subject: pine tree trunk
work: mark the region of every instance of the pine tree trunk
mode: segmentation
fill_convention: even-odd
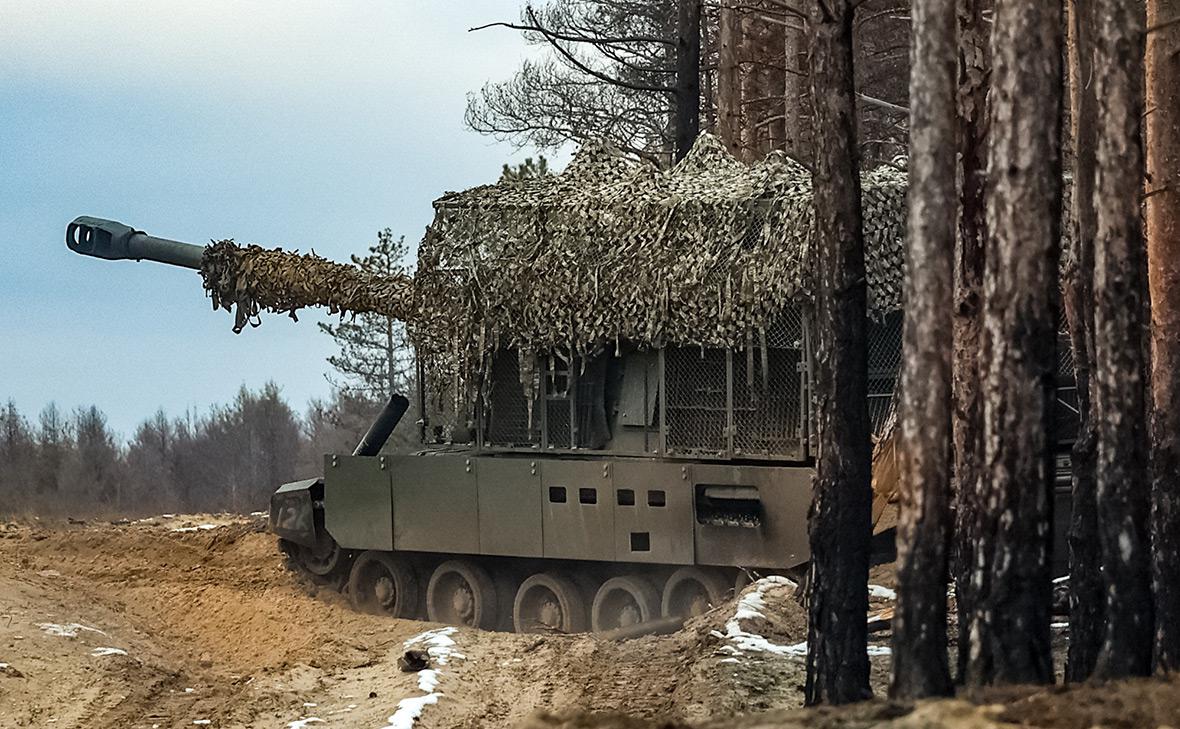
[[[1097,124],[1097,100],[1094,83],[1094,0],[1072,0],[1070,6],[1070,70],[1072,138],[1074,159],[1071,220],[1072,232],[1065,277],[1064,305],[1072,346],[1078,409],[1078,430],[1072,450],[1072,492],[1070,525],[1068,538],[1070,575],[1070,636],[1066,666],[1066,681],[1082,682],[1092,675],[1102,640],[1105,596],[1099,566],[1099,548],[1095,475],[1097,438],[1092,410],[1091,375],[1094,352],[1093,290],[1095,215],[1093,194],[1096,170]]]
[[[699,134],[700,126],[700,63],[701,41],[701,0],[678,0],[678,22],[675,125],[676,143],[676,161],[681,160],[688,154]]]
[[[1147,87],[1149,112],[1147,116],[1147,167],[1149,176],[1147,206],[1148,252],[1152,315],[1153,366],[1152,383],[1154,401],[1152,431],[1153,482],[1152,487],[1153,560],[1156,603],[1155,665],[1158,671],[1180,671],[1180,406],[1180,288],[1180,22],[1180,0],[1148,0],[1148,26],[1153,29],[1147,39]]]
[[[870,697],[866,614],[871,519],[870,428],[867,408],[866,285],[856,130],[852,37],[854,0],[814,0],[809,3],[810,35],[810,74],[814,104],[815,169],[814,174],[817,351],[815,367],[819,433],[818,456],[809,525],[812,565],[805,702],[845,704]]]
[[[784,75],[784,104],[782,105],[784,114],[785,149],[789,155],[796,159],[803,160],[808,156],[810,134],[809,123],[811,116],[808,88],[806,48],[807,41],[805,32],[788,27],[783,34],[786,71]]]
[[[1053,399],[1052,384],[1055,367],[1057,272],[1061,208],[1061,164],[1060,155],[1063,17],[1061,3],[997,0],[993,26],[988,218],[989,246],[985,272],[983,373],[984,459],[982,478],[985,509],[978,512],[975,611],[972,620],[967,671],[967,684],[1045,682],[1053,681],[1049,626],[1051,607],[1050,562],[1052,468],[1047,433]]]
[[[1098,22],[1095,38],[1095,85],[1100,104],[1098,110],[1097,172],[1095,181],[1096,235],[1094,241],[1094,401],[1098,441],[1096,480],[1101,562],[1106,595],[1106,623],[1103,643],[1095,668],[1095,676],[1109,678],[1149,674],[1151,659],[1152,607],[1148,526],[1150,498],[1146,443],[1146,370],[1143,341],[1146,309],[1144,272],[1145,248],[1140,213],[1140,197],[1144,176],[1141,136],[1144,20],[1142,0],[1094,0]]]
[[[740,39],[741,21],[740,11],[724,4],[719,11],[717,95],[718,135],[730,153],[740,159],[742,146],[741,135],[742,123],[740,65],[738,49]]]
[[[952,693],[947,654],[946,598],[950,479],[951,357],[945,343],[952,337],[952,277],[957,199],[955,188],[956,114],[956,0],[913,0],[911,15],[910,136],[905,315],[898,451],[901,504],[898,534],[898,601],[894,622],[891,697],[911,699]]]
[[[989,28],[983,17],[983,10],[991,5],[990,0],[957,0],[959,71],[958,111],[959,115],[958,151],[961,168],[959,231],[955,247],[952,376],[953,399],[952,422],[954,462],[955,524],[955,587],[958,618],[958,681],[964,680],[968,640],[975,601],[970,577],[975,553],[975,526],[981,506],[980,494],[983,455],[980,356],[982,337],[982,293],[987,236],[985,191],[986,177],[987,81],[990,68]]]

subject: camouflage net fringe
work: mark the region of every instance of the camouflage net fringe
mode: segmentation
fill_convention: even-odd
[[[223,308],[235,314],[234,332],[239,334],[247,324],[259,326],[261,310],[288,314],[295,320],[297,309],[313,306],[324,306],[332,313],[379,313],[405,320],[413,314],[413,280],[409,278],[374,277],[354,265],[332,262],[313,253],[302,254],[252,245],[242,247],[229,240],[212,243],[203,253],[201,273],[215,309]]]

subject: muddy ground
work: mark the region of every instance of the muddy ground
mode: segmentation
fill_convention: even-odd
[[[127,524],[0,525],[0,727],[320,727],[408,728],[416,714],[419,728],[464,727],[848,726],[994,726],[1135,727],[1180,726],[1180,683],[1146,682],[1085,690],[994,693],[911,708],[880,702],[837,711],[791,711],[801,704],[805,619],[786,584],[759,583],[741,601],[721,605],[674,634],[612,643],[590,636],[534,636],[483,632],[356,614],[337,593],[310,585],[286,569],[272,537],[263,533],[261,520],[203,517],[162,518]],[[880,696],[888,675],[887,632],[874,633],[874,685]],[[433,673],[402,672],[397,663],[408,647],[430,651]],[[874,578],[888,586],[888,569]]]

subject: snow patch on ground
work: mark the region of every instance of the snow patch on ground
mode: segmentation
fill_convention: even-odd
[[[47,634],[52,636],[70,638],[76,638],[80,631],[92,632],[103,635],[107,635],[104,631],[77,623],[60,624],[48,623],[38,623],[37,626]]]
[[[748,653],[766,653],[783,656],[806,655],[805,643],[803,652],[799,653],[796,646],[784,646],[773,643],[760,635],[746,631],[741,625],[741,621],[765,618],[766,603],[765,599],[766,591],[774,586],[783,586],[793,589],[797,584],[783,576],[770,576],[758,579],[739,599],[733,616],[725,623],[725,632],[712,631],[714,636],[729,642],[719,650],[732,656]]]
[[[797,587],[796,583],[783,576],[770,576],[757,580],[747,592],[740,597],[734,615],[725,623],[725,632],[711,631],[712,635],[728,642],[718,650],[729,655],[720,662],[737,663],[738,657],[753,653],[762,653],[780,656],[806,657],[807,653],[807,642],[802,642],[786,646],[773,643],[764,637],[743,629],[741,625],[742,620],[765,619],[766,591],[773,586],[783,586],[793,589]],[[888,646],[868,645],[867,650],[869,656],[882,656],[891,655],[891,650]],[[870,585],[870,593],[882,598],[887,595],[874,593],[873,588],[890,594],[889,600],[895,598],[893,591],[882,587]]]
[[[323,719],[316,717],[309,717],[292,721],[287,724],[288,729],[306,729],[307,725],[318,723],[326,723]]]
[[[437,690],[442,672],[431,667],[418,671],[418,689],[424,692],[422,696],[407,698],[400,701],[394,714],[388,716],[387,725],[381,729],[410,729],[422,713],[426,706],[436,704],[443,694]],[[463,654],[454,651],[455,643],[451,637],[458,631],[453,627],[446,627],[426,631],[405,641],[402,648],[424,647],[434,665],[445,666],[451,659],[464,659]]]
[[[99,657],[108,656],[123,656],[127,655],[127,651],[119,648],[111,647],[96,647],[91,652],[91,656]]]
[[[204,531],[216,529],[224,525],[209,524],[207,523],[194,526],[179,527],[170,529],[170,532],[177,533]]]
[[[870,584],[868,586],[870,598],[871,597],[890,600],[896,600],[896,592],[892,589],[877,585]]]

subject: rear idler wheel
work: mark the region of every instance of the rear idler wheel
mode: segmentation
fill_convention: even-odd
[[[632,576],[622,576],[607,580],[597,591],[591,607],[591,627],[594,632],[603,632],[623,628],[628,628],[657,619],[660,613],[660,595],[645,579]]]
[[[581,591],[573,581],[563,576],[551,573],[539,573],[528,578],[519,586],[513,606],[513,621],[516,632],[523,633],[547,632],[566,633],[576,633],[585,632],[588,626],[586,605]]]
[[[698,616],[724,601],[726,594],[732,587],[720,574],[695,567],[684,567],[674,571],[665,584],[661,601],[661,612],[664,617],[679,617],[690,618]]]
[[[495,585],[488,573],[479,565],[463,560],[452,560],[443,563],[435,569],[428,583],[426,599],[427,617],[434,622],[491,630],[497,628],[499,611]]]
[[[353,607],[360,612],[384,615],[400,618],[412,618],[416,616],[418,603],[419,591],[417,580],[409,566],[398,560],[393,554],[375,551],[366,551],[359,556],[353,565],[348,582],[349,596]]]

